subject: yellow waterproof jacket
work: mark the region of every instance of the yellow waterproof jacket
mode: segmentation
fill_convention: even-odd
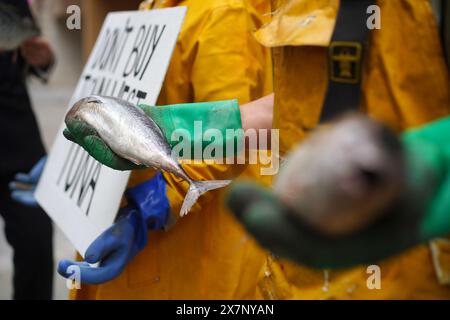
[[[257,276],[265,260],[265,254],[224,207],[222,199],[226,189],[220,189],[203,195],[187,216],[182,218],[167,232],[150,232],[147,246],[127,267],[117,279],[99,286],[82,285],[82,290],[72,291],[72,297],[80,299],[209,299],[256,298]],[[158,105],[231,99],[238,99],[241,104],[264,96],[272,91],[271,81],[272,77],[270,51],[262,46],[254,39],[252,32],[263,24],[257,10],[269,10],[269,3],[264,1],[222,0],[211,1],[197,0],[173,1],[156,1],[152,7],[187,6],[188,10],[158,101]],[[193,180],[231,179],[237,175],[255,177],[259,172],[257,166],[217,165],[190,165],[184,167]],[[174,176],[164,173],[168,186],[167,193],[172,210],[177,216],[188,188],[187,184]],[[135,171],[130,179],[130,187],[152,177],[154,171]]]
[[[427,0],[378,0],[377,5],[381,8],[382,29],[370,32],[370,47],[364,66],[362,91],[364,111],[399,131],[409,128],[448,114],[450,109],[449,75],[446,67],[432,10]],[[273,49],[274,71],[275,110],[274,127],[280,129],[280,149],[283,154],[304,138],[306,133],[317,125],[328,83],[327,72],[327,47],[331,38],[339,4],[339,0],[275,0],[273,21],[256,31],[256,36],[261,43]],[[367,273],[367,266],[361,266],[350,270],[330,271],[328,275],[321,270],[314,270],[270,257],[260,274],[259,289],[261,296],[267,299],[405,299],[450,298],[450,287],[438,284],[429,247],[423,245],[391,259],[379,263],[381,274],[381,290],[369,289],[366,283],[372,273]]]

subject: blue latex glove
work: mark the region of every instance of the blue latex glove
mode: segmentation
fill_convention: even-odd
[[[111,280],[117,277],[123,270],[127,264],[140,250],[144,248],[147,242],[147,228],[142,216],[134,209],[126,208],[121,210],[120,214],[122,215],[117,222],[98,237],[88,248],[85,255],[85,262],[78,262],[67,260],[60,261],[58,267],[58,273],[65,278],[69,277],[73,274],[67,272],[68,268],[74,265],[80,267],[80,282],[90,284],[100,284]],[[88,264],[94,264],[100,263],[99,267],[92,267]]]
[[[99,284],[104,283],[113,279],[120,275],[130,260],[131,260],[147,245],[147,234],[148,230],[157,230],[162,228],[167,223],[169,214],[169,204],[166,195],[166,188],[165,181],[160,173],[152,179],[134,188],[128,190],[127,194],[129,198],[130,206],[123,209],[119,212],[120,219],[102,234],[90,245],[85,254],[85,262],[76,262],[68,260],[61,260],[58,266],[58,273],[62,276],[66,278],[70,277],[73,273],[68,271],[70,266],[78,266],[80,271],[80,279],[81,283],[93,284]],[[100,263],[99,267],[92,267],[88,264],[94,264]]]
[[[9,183],[9,187],[11,191],[11,198],[18,202],[23,204],[27,206],[35,207],[39,206],[34,196],[35,189],[45,166],[47,156],[43,156],[33,167],[29,173],[17,173],[14,178],[14,181]]]

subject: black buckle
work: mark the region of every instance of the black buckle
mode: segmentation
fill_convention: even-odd
[[[330,60],[330,80],[335,82],[355,84],[359,83],[361,79],[362,59],[362,44],[358,42],[338,42],[331,42],[329,49]]]

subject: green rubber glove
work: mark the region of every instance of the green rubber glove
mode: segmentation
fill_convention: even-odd
[[[65,128],[63,132],[65,138],[83,147],[91,156],[104,165],[116,170],[124,171],[141,169],[146,168],[143,166],[139,166],[126,159],[124,159],[116,155],[103,141],[98,135],[96,131],[89,126],[82,122],[72,122],[70,128]]]
[[[208,159],[208,156],[203,157],[203,151],[206,147],[221,149],[224,158],[227,154],[226,146],[232,143],[233,147],[231,156],[236,156],[238,145],[243,142],[243,131],[238,129],[242,129],[242,126],[239,107],[237,100],[228,100],[224,101],[170,105],[160,107],[141,105],[139,107],[160,126],[169,144],[174,148],[180,141],[176,136],[177,130],[183,130],[187,133],[186,138],[190,138],[187,142],[191,147],[190,155],[185,157],[187,159]],[[203,135],[207,134],[212,128],[220,139],[203,139]],[[195,154],[195,147],[202,152],[198,155]],[[232,134],[226,134],[229,129]]]
[[[182,129],[186,134],[183,138],[190,138],[187,142],[191,147],[190,155],[179,154],[179,155],[189,159],[199,159],[194,152],[197,149],[202,151],[202,156],[204,148],[222,148],[224,157],[226,154],[226,146],[232,142],[234,145],[234,154],[236,154],[237,149],[243,140],[242,127],[240,112],[237,100],[182,104],[162,106],[156,106],[138,105],[142,110],[158,124],[172,148],[180,142],[171,138],[176,130]],[[70,129],[66,128],[63,133],[66,138],[80,145],[93,157],[101,163],[116,170],[134,170],[146,168],[143,166],[138,166],[129,161],[118,156],[106,145],[98,135],[95,130],[81,122],[71,125]],[[221,139],[212,138],[210,142],[202,136],[209,129],[215,129],[220,133]],[[201,131],[195,130],[195,121],[201,121]],[[239,134],[227,135],[227,128]]]
[[[431,200],[428,204],[426,213],[420,227],[420,235],[422,240],[425,241],[441,236],[446,236],[450,231],[450,117],[445,117],[421,128],[405,132],[402,136],[403,144],[410,150],[409,154],[415,154],[417,162],[419,157],[424,165],[422,172],[427,175],[429,185],[434,185],[433,192]],[[420,176],[420,169],[409,175],[413,178],[410,184],[420,185],[425,178]],[[418,185],[415,189],[419,189]]]
[[[450,233],[450,173],[448,169],[450,165],[450,142],[444,137],[450,137],[450,117],[404,134],[401,139],[406,153],[408,178],[407,187],[404,193],[383,218],[364,230],[341,238],[330,238],[322,236],[294,217],[284,205],[269,191],[256,184],[249,182],[234,185],[228,196],[227,202],[237,218],[260,243],[275,254],[301,264],[317,268],[341,268],[350,267],[360,264],[369,264],[399,253],[422,242]]]

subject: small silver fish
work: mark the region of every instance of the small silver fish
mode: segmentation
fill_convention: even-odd
[[[177,161],[171,155],[171,149],[158,125],[138,107],[126,101],[111,97],[97,96],[90,96],[79,101],[70,109],[65,118],[66,125],[71,131],[74,121],[82,121],[94,129],[102,140],[118,155],[138,165],[143,165],[172,173],[190,184],[189,190],[181,207],[180,216],[186,215],[200,196],[208,191],[226,186],[232,181],[227,180],[215,181],[194,181],[190,178]]]
[[[22,15],[15,6],[3,3],[0,3],[0,51],[7,51],[16,49],[25,41],[40,34],[40,30],[34,22],[31,17]]]
[[[322,233],[331,236],[340,236],[361,230],[380,217],[399,195],[404,181],[404,159],[401,145],[394,133],[382,125],[363,115],[353,114],[348,115],[329,125],[318,129],[288,155],[275,182],[274,189],[279,198],[290,207],[296,216]]]

